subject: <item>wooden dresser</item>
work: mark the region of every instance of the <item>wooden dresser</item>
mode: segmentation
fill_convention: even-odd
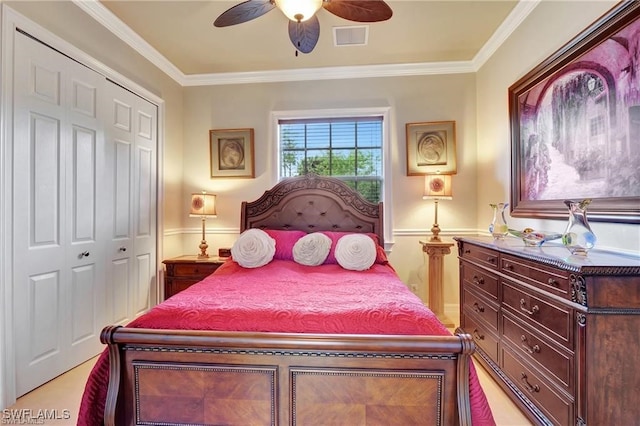
[[[165,265],[166,269],[164,291],[164,296],[165,300],[177,293],[200,281],[215,271],[220,266],[225,262],[216,256],[214,256],[204,259],[199,259],[194,255],[186,255],[162,261]]]
[[[586,257],[573,256],[560,244],[551,242],[539,247],[525,247],[521,240],[510,237],[503,241],[494,241],[492,237],[456,238],[460,263],[460,324],[465,331],[473,336],[477,346],[476,356],[512,399],[535,424],[544,424],[590,426],[640,424],[640,401],[637,390],[640,386],[640,258],[596,250],[592,250]]]

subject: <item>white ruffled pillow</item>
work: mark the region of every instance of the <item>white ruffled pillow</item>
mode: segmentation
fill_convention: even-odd
[[[264,231],[259,229],[248,229],[242,233],[233,245],[231,249],[232,258],[241,266],[245,268],[255,268],[263,266],[269,263],[274,258],[276,241]]]
[[[317,266],[323,264],[330,251],[332,242],[331,238],[321,233],[311,233],[301,238],[294,244],[292,252],[294,261],[300,264],[308,266]]]
[[[360,271],[368,269],[373,265],[376,259],[377,252],[375,242],[368,235],[354,234],[349,234],[341,237],[338,241],[335,248],[335,256],[339,265],[345,269]]]

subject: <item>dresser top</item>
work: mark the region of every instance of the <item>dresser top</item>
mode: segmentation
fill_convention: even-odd
[[[636,256],[597,249],[590,250],[586,256],[580,255],[572,255],[560,242],[547,242],[539,247],[526,247],[521,239],[509,236],[502,240],[496,240],[492,237],[477,236],[479,237],[453,237],[459,244],[466,242],[490,249],[547,264],[563,269],[584,274],[627,275],[640,275],[640,256]]]

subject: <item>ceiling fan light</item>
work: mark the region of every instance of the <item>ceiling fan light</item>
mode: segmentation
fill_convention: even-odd
[[[287,17],[289,19],[295,22],[302,22],[311,18],[322,6],[323,0],[275,0],[276,5]]]

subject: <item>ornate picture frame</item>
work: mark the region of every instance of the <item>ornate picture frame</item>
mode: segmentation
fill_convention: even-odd
[[[406,144],[407,166],[407,176],[437,174],[452,175],[457,173],[456,152],[456,140],[455,121],[436,121],[438,122],[406,123]]]
[[[209,131],[211,178],[255,178],[254,153],[254,131],[251,127],[244,129],[214,129]]]
[[[640,223],[640,94],[640,2],[632,1],[618,4],[584,31],[511,86],[508,90],[512,153],[511,176],[511,216],[518,217],[549,218],[566,218],[567,211],[564,200],[592,199],[589,209],[589,220],[625,223]]]

